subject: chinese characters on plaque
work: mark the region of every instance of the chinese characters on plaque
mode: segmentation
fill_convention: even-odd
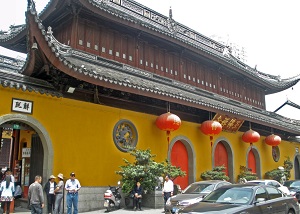
[[[229,115],[216,114],[213,119],[214,120],[219,122],[222,126],[222,130],[225,131],[230,132],[234,132],[238,131],[242,124],[243,124],[244,120],[238,119],[237,118],[228,116]]]
[[[33,102],[31,101],[17,99],[13,98],[12,101],[12,111],[25,113],[30,114],[32,114],[33,108]]]

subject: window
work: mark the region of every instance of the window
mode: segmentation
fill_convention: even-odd
[[[268,191],[270,199],[273,199],[282,197],[282,192],[281,194],[280,190],[277,189],[272,187],[266,187],[267,192]]]
[[[255,200],[259,200],[257,199],[260,198],[267,200],[267,194],[264,188],[260,187],[256,192],[255,196]]]

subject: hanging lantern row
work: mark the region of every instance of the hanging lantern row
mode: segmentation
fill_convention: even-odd
[[[271,134],[273,135],[270,135],[265,138],[265,142],[267,145],[274,146],[278,146],[281,142],[281,137],[277,135]]]
[[[250,143],[250,146],[254,145],[252,144],[258,142],[260,138],[260,134],[257,132],[251,129],[247,131],[242,135],[242,140],[246,143]]]
[[[169,146],[169,142],[170,132],[179,129],[181,122],[180,118],[176,115],[169,112],[168,112],[159,116],[156,120],[156,126],[160,129],[167,132],[167,138],[168,144]]]
[[[212,147],[212,143],[213,137],[214,135],[218,135],[222,130],[222,126],[218,121],[208,120],[206,121],[205,121],[201,124],[200,129],[201,130],[203,134],[208,135],[210,137],[211,145]]]
[[[174,130],[180,129],[179,128],[181,124],[181,119],[176,115],[169,112],[168,112],[159,116],[156,120],[156,126],[160,129],[164,131],[166,131],[168,144],[169,146],[170,135],[171,131],[176,131]],[[222,130],[222,125],[217,121],[211,120],[207,120],[202,123],[200,127],[201,132],[206,135],[210,137],[211,145],[212,147],[212,143],[214,135],[218,135]],[[242,140],[246,143],[250,143],[250,147],[252,145],[260,140],[260,134],[250,128],[250,130],[246,131],[242,136]],[[281,139],[280,136],[272,134],[272,135],[267,136],[265,139],[265,143],[268,145],[273,146],[277,146],[281,143]]]

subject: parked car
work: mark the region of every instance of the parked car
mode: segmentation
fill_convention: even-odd
[[[203,181],[195,182],[191,184],[182,191],[182,193],[174,196],[170,197],[166,203],[166,209],[170,211],[171,213],[175,213],[177,209],[187,206],[191,204],[196,203],[202,200],[204,196],[205,196],[214,190],[222,186],[227,185],[232,183],[226,181],[220,180],[206,180],[208,181]]]
[[[186,207],[179,209],[176,213],[190,213],[197,214],[195,213],[208,214],[239,214],[243,213],[252,214],[273,214],[277,213],[284,214],[295,214],[299,213],[299,204],[296,198],[285,194],[280,190],[272,186],[262,185],[258,185],[254,183],[247,183],[245,184],[235,184],[223,186],[215,190],[206,196],[203,200],[198,203],[190,205]]]
[[[289,190],[292,196],[295,196],[298,200],[299,203],[300,201],[300,180],[287,180],[289,181],[285,181],[283,185],[287,187]]]
[[[282,185],[282,184],[275,180],[266,179],[263,179],[259,180],[255,180],[247,181],[251,183],[261,184],[273,186],[279,189],[284,193],[288,195],[290,195],[291,194],[288,188],[287,187]]]

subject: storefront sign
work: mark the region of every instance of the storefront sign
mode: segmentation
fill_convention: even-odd
[[[31,148],[23,148],[22,151],[22,158],[29,157],[30,157],[31,153]]]
[[[12,100],[12,111],[25,113],[30,114],[32,114],[33,108],[33,103],[32,101],[16,99],[14,97]]]

